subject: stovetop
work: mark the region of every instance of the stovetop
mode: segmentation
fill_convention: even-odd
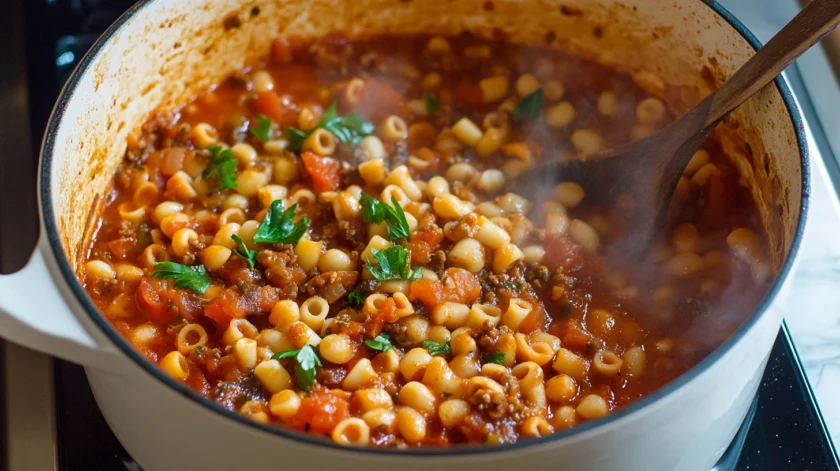
[[[14,175],[16,188],[34,195],[34,175],[38,144],[59,89],[99,33],[134,1],[130,0],[0,0],[0,30],[6,21],[11,28],[22,23],[24,27],[16,44],[12,33],[12,44],[25,48],[27,76],[22,82],[28,89],[28,107],[22,110],[30,115],[31,142],[27,143],[29,159],[0,157],[0,187],[9,183],[8,175]],[[777,339],[754,405],[735,440],[714,471],[752,470],[767,471],[835,471],[840,466],[787,329],[783,326]],[[99,411],[89,388],[82,367],[56,360],[41,369],[48,390],[41,408],[46,408],[52,422],[43,427],[45,443],[42,450],[54,453],[49,457],[50,468],[42,471],[137,471],[141,470],[111,432]],[[0,265],[7,270],[26,262],[26,250],[9,251],[8,231],[2,231],[5,223],[8,228],[9,218],[0,211],[0,248],[4,249]],[[6,405],[10,412],[4,415],[0,407],[0,424],[9,423],[8,437],[13,439],[21,415],[15,413],[14,405]],[[12,381],[18,350],[7,350],[6,382]],[[12,459],[8,471],[41,471],[29,464]],[[28,227],[32,234],[36,225],[34,210],[27,220],[14,219],[16,227]],[[0,456],[6,455],[3,448],[5,427],[0,427]],[[10,401],[21,394],[8,394]],[[0,61],[4,58],[0,45]]]

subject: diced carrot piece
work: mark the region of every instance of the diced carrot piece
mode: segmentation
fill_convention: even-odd
[[[304,165],[312,180],[314,190],[319,193],[327,191],[335,191],[340,187],[341,179],[341,166],[338,160],[328,157],[321,157],[309,151],[301,153],[301,157]]]

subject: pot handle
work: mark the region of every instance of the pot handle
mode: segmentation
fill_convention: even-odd
[[[36,248],[27,265],[16,273],[0,276],[0,337],[17,344],[88,367],[117,372],[125,372],[120,366],[125,359],[103,335],[97,336],[87,331],[67,303],[76,301],[70,296],[64,297],[53,279],[41,248]]]

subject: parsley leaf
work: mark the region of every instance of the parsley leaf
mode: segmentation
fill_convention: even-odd
[[[291,205],[287,210],[283,210],[283,200],[275,200],[271,204],[267,213],[263,221],[259,227],[253,238],[254,242],[259,243],[282,243],[295,245],[308,229],[310,225],[310,219],[305,215],[299,222],[295,223],[294,218],[297,206],[297,204]]]
[[[323,366],[314,348],[310,345],[305,345],[300,351],[296,357],[297,363],[295,368],[295,372],[298,385],[303,391],[308,391],[314,383],[317,367]]]
[[[348,295],[348,303],[352,306],[359,306],[363,304],[365,300],[365,294],[357,289],[352,291]]]
[[[372,340],[365,340],[364,344],[370,349],[385,352],[394,349],[394,347],[390,340],[390,337],[386,334],[380,333],[377,337]]]
[[[242,258],[246,260],[252,268],[255,266],[257,251],[255,250],[248,249],[241,238],[236,234],[232,234],[231,238],[237,244],[237,248],[233,250],[233,253]]]
[[[515,106],[515,111],[514,115],[516,122],[526,118],[531,118],[539,116],[542,112],[544,104],[544,93],[542,88],[538,88],[521,99]]]
[[[433,356],[441,356],[451,354],[451,347],[450,342],[447,338],[442,345],[430,340],[424,340],[422,343],[422,347],[428,351]]]
[[[287,127],[287,132],[289,139],[288,149],[294,151],[300,151],[306,138],[312,133],[310,132],[302,131],[291,127]]]
[[[300,353],[301,349],[292,349],[294,350],[290,350],[276,353],[272,355],[271,359],[275,359],[277,360],[285,358],[294,358]]]
[[[371,253],[377,261],[376,265],[368,259],[365,260],[366,266],[377,281],[402,280],[413,281],[419,279],[421,275],[421,270],[419,267],[412,271],[410,265],[410,252],[405,246],[399,245],[395,245],[382,250],[371,248]]]
[[[323,128],[333,133],[340,142],[347,144],[358,144],[362,137],[373,134],[375,130],[374,124],[363,119],[360,115],[353,113],[343,116],[337,116],[336,105],[332,104],[326,109],[320,122],[312,130],[304,131],[291,127],[287,128],[287,132],[289,136],[289,149],[293,151],[300,151],[303,143],[306,139],[315,129]]]
[[[425,98],[426,108],[427,113],[432,113],[440,109],[440,105],[435,99],[428,90],[425,94]]]
[[[363,221],[373,223],[381,223],[385,218],[391,209],[388,205],[376,199],[364,192],[362,192],[360,202],[361,200]]]
[[[271,131],[272,120],[269,118],[261,114],[257,114],[257,125],[250,129],[250,133],[254,136],[260,141],[264,143],[270,139]]]
[[[393,241],[399,239],[408,239],[410,230],[405,214],[395,197],[392,196],[392,206],[378,200],[363,192],[361,196],[361,200],[363,221],[378,224],[384,220],[388,228],[389,234],[389,239]]]
[[[295,369],[295,374],[298,387],[304,391],[309,391],[315,380],[315,376],[318,367],[322,367],[323,365],[316,351],[312,346],[307,344],[300,349],[286,351],[277,353],[272,355],[271,359],[294,358],[296,362]]]
[[[497,352],[492,354],[488,356],[488,362],[496,364],[501,365],[504,363],[505,357],[505,353],[501,352]]]
[[[230,149],[223,149],[219,146],[213,146],[208,148],[212,155],[211,161],[202,173],[203,180],[215,180],[219,184],[215,191],[222,191],[228,189],[234,189],[237,187],[236,178],[237,167],[238,163]]]
[[[152,277],[163,279],[175,279],[174,287],[178,288],[187,288],[199,293],[204,293],[211,282],[211,278],[203,265],[189,266],[172,262],[165,261],[156,263],[153,268]]]

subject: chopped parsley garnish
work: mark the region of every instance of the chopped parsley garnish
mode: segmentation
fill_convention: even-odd
[[[291,350],[277,353],[270,357],[273,359],[294,358],[296,362],[295,369],[295,374],[298,387],[304,391],[309,391],[315,380],[315,376],[318,367],[323,367],[322,363],[315,349],[310,345],[306,345],[300,349]]]
[[[430,340],[424,340],[422,343],[422,347],[428,351],[432,356],[442,356],[451,354],[451,347],[450,342],[447,338],[442,345]]]
[[[542,88],[538,88],[520,100],[515,106],[515,111],[514,116],[516,121],[519,121],[523,119],[536,117],[540,115],[542,112],[544,104],[544,93]]]
[[[153,268],[152,277],[163,279],[171,279],[175,280],[174,285],[177,288],[183,288],[190,289],[199,293],[204,293],[211,282],[211,278],[203,265],[189,266],[173,262],[164,261],[156,263]]]
[[[487,361],[490,363],[501,365],[504,363],[505,357],[505,353],[501,352],[497,352],[488,356]]]
[[[339,141],[346,144],[358,144],[363,137],[373,134],[375,130],[374,124],[363,119],[360,115],[353,113],[343,116],[337,116],[336,105],[332,104],[326,109],[320,122],[312,129],[307,131],[303,131],[292,127],[287,128],[287,132],[289,136],[289,149],[293,151],[300,151],[304,142],[315,129],[322,128],[327,130],[334,134]]]
[[[230,149],[223,149],[219,146],[213,146],[208,148],[212,155],[211,161],[202,173],[203,180],[214,180],[219,184],[215,191],[222,191],[228,189],[234,189],[237,187],[236,178],[237,167],[238,163]]]
[[[371,253],[375,258],[377,263],[372,263],[368,257],[365,261],[367,267],[376,280],[380,281],[400,280],[413,281],[419,279],[421,275],[421,267],[411,271],[410,260],[410,251],[405,246],[399,245],[395,245],[382,250],[371,248]]]
[[[357,289],[352,291],[348,295],[348,303],[352,306],[359,306],[363,304],[365,300],[365,296],[363,292],[361,292]]]
[[[306,232],[310,225],[310,219],[305,215],[301,220],[296,223],[294,217],[296,212],[297,204],[293,204],[284,212],[282,200],[276,200],[271,203],[268,211],[253,238],[254,242],[259,243],[279,243],[295,245]]]
[[[246,260],[252,268],[255,266],[257,251],[255,250],[248,249],[244,242],[237,234],[232,234],[231,238],[237,244],[237,248],[233,250],[233,253],[242,258]]]
[[[377,224],[385,221],[388,228],[389,235],[389,239],[393,241],[399,239],[408,239],[410,230],[405,214],[395,197],[392,196],[392,206],[378,200],[363,192],[361,196],[361,200],[363,221]]]
[[[395,348],[391,342],[390,337],[386,334],[381,333],[372,340],[365,340],[364,344],[370,349],[385,352],[391,350]]]
[[[435,100],[431,93],[427,91],[425,94],[425,99],[426,109],[427,113],[432,113],[440,109],[440,104]]]
[[[263,143],[267,142],[270,138],[272,121],[271,119],[261,114],[257,115],[257,124],[250,129],[250,133]]]

